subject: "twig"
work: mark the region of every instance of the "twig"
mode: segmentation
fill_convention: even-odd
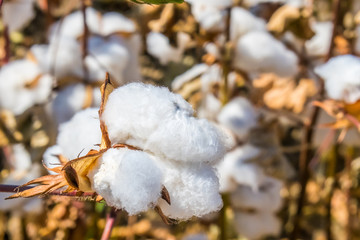
[[[107,215],[106,220],[106,224],[104,230],[102,234],[101,240],[108,240],[110,238],[112,229],[114,225],[117,215],[117,213],[115,209],[113,208],[111,208],[111,210]]]
[[[88,45],[89,29],[87,25],[86,18],[87,20],[86,14],[86,10],[87,6],[86,5],[85,0],[82,0],[81,3],[81,7],[83,19],[83,27],[84,29],[82,41],[82,63],[84,74],[84,78],[86,83],[88,79],[88,70],[85,64],[85,59],[88,54]]]
[[[68,192],[64,192],[60,190],[55,190],[55,191],[45,194],[47,195],[58,196],[77,197],[94,197],[94,193],[92,192],[84,192],[84,193],[77,191]],[[33,188],[33,186],[28,186],[22,187],[15,185],[10,185],[0,184],[0,192],[7,192],[11,193],[21,191],[27,190]]]
[[[7,25],[6,25],[4,29],[4,33],[5,47],[4,45],[5,51],[5,55],[3,59],[2,64],[5,64],[9,62],[11,53],[10,48],[11,43],[9,33],[9,29]]]
[[[300,227],[300,220],[305,200],[305,196],[307,183],[309,179],[310,174],[309,169],[309,165],[312,153],[311,148],[312,144],[312,140],[314,131],[313,131],[318,119],[320,108],[316,106],[314,106],[310,115],[310,121],[309,125],[306,125],[304,134],[302,140],[302,146],[299,159],[300,178],[301,190],[298,198],[297,205],[297,209],[296,213],[294,217],[294,225],[293,230],[290,235],[290,239],[297,239],[299,235]],[[336,28],[338,21],[340,9],[340,0],[335,0],[335,9],[333,21],[334,28],[332,34],[331,39],[331,43],[326,60],[327,60],[332,56],[332,52],[334,45],[334,41],[336,34]],[[319,98],[322,98],[324,94],[324,81],[320,79]]]
[[[230,201],[229,196],[228,194],[224,194],[222,195],[223,203],[223,207],[220,212],[219,224],[221,232],[220,233],[220,240],[226,240],[228,239],[227,228],[227,216],[226,212],[228,207],[230,203],[228,202]]]

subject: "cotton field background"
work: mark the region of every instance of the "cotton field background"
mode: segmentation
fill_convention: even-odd
[[[360,0],[23,0],[1,0],[0,38],[0,239],[125,239],[204,240],[337,239],[341,240],[360,239]]]

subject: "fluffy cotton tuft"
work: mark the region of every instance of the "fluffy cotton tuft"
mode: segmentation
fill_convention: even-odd
[[[101,143],[101,138],[100,123],[98,115],[98,109],[94,108],[88,108],[74,115],[74,117],[69,121],[64,123],[59,126],[59,133],[57,139],[57,143],[62,150],[65,157],[69,159],[74,159],[79,156],[83,156],[87,154],[91,149],[95,149],[99,148],[95,145]]]
[[[164,185],[169,191],[171,201],[171,205],[169,205],[162,199],[159,200],[159,205],[165,215],[171,218],[183,220],[195,216],[200,217],[210,213],[221,209],[222,205],[222,200],[218,191],[219,187],[218,179],[214,170],[211,166],[176,163],[162,162],[159,163],[164,173]]]
[[[360,99],[360,83],[359,79],[360,73],[360,58],[352,55],[343,55],[341,56],[333,57],[326,63],[322,65],[315,68],[315,72],[324,79],[325,83],[325,88],[327,93],[330,98],[338,100],[343,100],[349,103],[353,103]]]
[[[52,146],[47,148],[43,155],[43,164],[48,168],[52,168],[57,167],[61,165],[59,158],[56,156],[62,155],[63,153],[63,151],[59,145],[54,145]],[[47,171],[51,174],[56,174],[55,172],[49,170]]]
[[[298,59],[296,55],[285,47],[283,44],[267,32],[259,31],[253,31],[246,34],[237,41],[236,48],[234,66],[244,71],[258,73],[263,73],[272,72],[280,76],[287,77],[294,76],[298,71]]]
[[[224,106],[218,116],[218,121],[224,126],[230,129],[237,137],[241,139],[245,138],[248,134],[251,128],[255,126],[257,122],[258,114],[250,102],[245,98],[241,97],[237,97]]]
[[[122,148],[120,149],[108,149],[99,160],[97,165],[93,171],[89,174],[93,187],[106,201],[109,205],[117,208],[126,210],[131,215],[137,214],[141,212],[145,211],[149,208],[154,206],[160,196],[162,185],[162,174],[160,170],[146,152],[130,150],[126,148]]]
[[[178,161],[213,162],[219,160],[225,152],[225,148],[222,134],[212,125],[208,121],[196,119],[192,116],[193,111],[190,105],[179,95],[171,93],[167,88],[163,88],[137,83],[133,83],[117,89],[110,94],[105,110],[103,114],[103,118],[108,128],[109,135],[113,142],[121,142],[136,146],[142,149],[153,153],[159,156]]]
[[[255,16],[253,14],[246,10],[242,8],[238,7],[234,7],[231,11],[230,33],[230,37],[232,40],[236,40],[247,33],[251,31],[266,31],[266,22],[262,19]]]
[[[11,0],[13,1],[8,1],[3,3],[2,6],[2,19],[4,23],[4,25],[8,26],[9,32],[11,32],[19,30],[27,25],[35,16],[34,4],[35,0]],[[21,15],[21,17],[18,16]]]
[[[0,107],[10,110],[17,115],[22,114],[26,110],[36,104],[40,104],[45,102],[51,93],[52,82],[53,80],[51,76],[46,74],[43,75],[37,64],[27,60],[16,60],[3,66],[0,71]]]
[[[333,23],[329,21],[330,22],[315,22],[311,24],[312,29],[315,33],[315,35],[309,40],[305,42],[305,47],[306,51],[309,56],[325,56],[330,48],[332,31],[333,29]]]

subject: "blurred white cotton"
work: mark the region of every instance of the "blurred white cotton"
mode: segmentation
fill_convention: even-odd
[[[298,71],[298,58],[294,53],[286,48],[284,44],[273,37],[270,33],[261,31],[253,31],[246,34],[237,41],[235,51],[234,66],[246,72],[259,73],[267,73],[272,72],[283,77],[290,77],[296,75]]]
[[[360,71],[360,58],[352,55],[343,55],[341,56],[333,57],[326,63],[322,65],[315,68],[315,72],[324,79],[325,83],[325,88],[327,93],[330,98],[337,100],[343,100],[349,103],[353,103],[360,99],[360,83],[359,79]]]
[[[305,47],[306,51],[309,56],[325,56],[327,53],[330,47],[333,24],[333,23],[329,21],[327,22],[313,22],[311,25],[312,30],[315,32],[315,35],[309,40],[305,42]]]
[[[19,30],[24,27],[35,17],[35,13],[34,4],[35,0],[13,0],[11,1],[7,1],[3,3],[2,4],[1,12],[2,14],[2,19],[4,23],[8,28],[10,33],[11,32]],[[21,15],[21,17],[18,16]]]

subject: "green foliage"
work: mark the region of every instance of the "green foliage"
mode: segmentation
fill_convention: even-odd
[[[176,3],[182,3],[185,1],[183,0],[130,0],[133,2],[140,4],[159,4]]]

